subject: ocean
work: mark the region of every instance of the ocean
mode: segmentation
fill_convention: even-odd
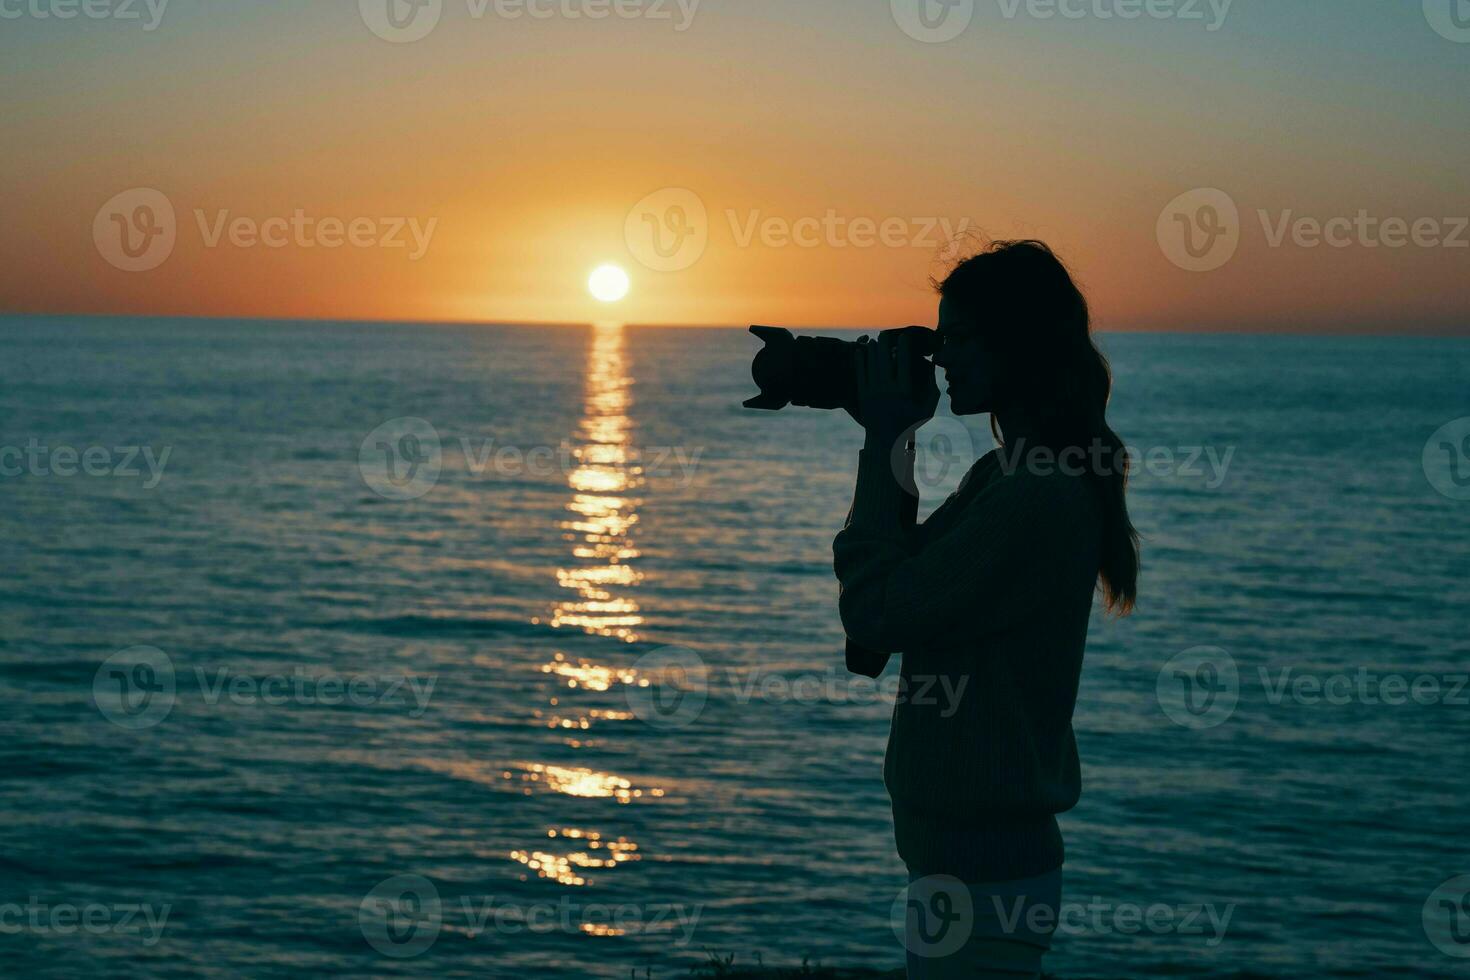
[[[13,318],[0,319],[0,812],[0,951],[6,975],[44,977],[676,977],[718,955],[739,964],[901,966],[891,911],[904,883],[880,771],[894,686],[845,676],[830,547],[849,504],[860,431],[841,413],[744,411],[755,339],[737,330]],[[1062,822],[1068,848],[1063,923],[1048,969],[1063,977],[1441,977],[1470,967],[1470,844],[1464,769],[1470,737],[1470,437],[1470,341],[1446,339],[1110,334],[1101,338],[1118,378],[1111,419],[1139,461],[1130,500],[1145,556],[1137,615],[1093,621],[1075,724],[1083,765],[1083,800]],[[925,432],[920,468],[927,512],[992,445],[982,420],[942,416]]]

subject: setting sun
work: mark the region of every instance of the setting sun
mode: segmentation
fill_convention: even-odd
[[[628,274],[621,267],[609,264],[597,268],[591,275],[588,282],[588,288],[592,296],[600,301],[610,303],[623,299],[629,291],[630,281]]]

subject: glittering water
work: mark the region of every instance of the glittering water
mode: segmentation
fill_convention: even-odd
[[[672,978],[707,952],[895,968],[901,961],[888,913],[903,881],[879,771],[891,692],[844,678],[829,544],[846,510],[859,436],[845,416],[795,410],[776,417],[741,411],[753,340],[734,331],[31,320],[0,320],[0,494],[0,693],[0,950],[7,974],[31,976],[627,976],[631,967]],[[1119,382],[1114,424],[1148,458],[1132,496],[1147,555],[1139,615],[1093,626],[1077,722],[1086,779],[1082,804],[1067,817],[1067,902],[1105,911],[1074,922],[1050,963],[1062,976],[1444,976],[1465,966],[1431,942],[1422,915],[1448,915],[1434,889],[1470,869],[1463,775],[1470,709],[1453,696],[1454,677],[1470,669],[1467,503],[1436,492],[1423,468],[1426,439],[1470,410],[1470,345],[1460,341],[1110,336]],[[923,462],[932,505],[990,443],[981,424],[935,422]],[[1438,698],[1314,697],[1311,682],[1361,676],[1439,680]],[[1182,710],[1174,687],[1198,676],[1201,657],[1240,676],[1234,709]],[[1231,914],[1222,937],[1179,921],[1200,906]],[[1138,928],[1127,909],[1169,911],[1174,927]],[[1435,935],[1450,953],[1469,930],[1448,919]],[[68,931],[65,908],[96,917]]]

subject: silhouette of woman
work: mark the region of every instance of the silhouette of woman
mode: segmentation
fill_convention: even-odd
[[[858,419],[866,430],[851,513],[834,546],[842,623],[851,643],[883,655],[902,653],[901,676],[883,773],[893,806],[896,842],[910,875],[906,943],[910,977],[1038,977],[1059,916],[1064,849],[1055,815],[1074,807],[1080,795],[1080,767],[1071,724],[1094,591],[1100,588],[1106,608],[1121,615],[1131,611],[1136,595],[1139,544],[1124,502],[1128,467],[1124,446],[1104,419],[1112,382],[1108,363],[1092,341],[1087,303],[1060,260],[1040,241],[997,242],[938,281],[941,348],[933,360],[945,373],[955,415],[990,414],[998,448],[977,461],[958,491],[921,525],[916,525],[911,436],[934,413],[940,392],[932,378],[918,391],[907,365],[912,338],[892,330],[864,348]]]

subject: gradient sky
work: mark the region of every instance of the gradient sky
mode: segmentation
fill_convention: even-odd
[[[392,44],[370,32],[354,0],[172,0],[154,31],[135,20],[36,17],[57,0],[0,0],[0,61],[4,66],[0,311],[309,318],[827,325],[934,323],[927,276],[944,268],[938,229],[918,244],[861,246],[824,232],[816,248],[738,239],[753,217],[898,220],[914,239],[936,218],[990,237],[1044,237],[1073,265],[1106,329],[1470,332],[1470,247],[1344,247],[1271,246],[1258,215],[1432,219],[1447,237],[1470,209],[1470,46],[1435,32],[1419,0],[1236,0],[1218,31],[1207,0],[1197,4],[1206,20],[1100,18],[1121,0],[1070,0],[1083,18],[1007,16],[1012,0],[975,0],[974,22],[955,40],[923,44],[901,30],[888,0],[701,0],[686,31],[675,0],[667,18],[605,18],[471,16],[471,0],[446,0],[438,28],[416,43]],[[299,209],[312,218],[437,221],[426,255],[414,262],[407,249],[208,246],[197,218],[290,216]],[[177,211],[177,245],[154,271],[128,272],[111,266],[93,240],[99,208],[132,187],[159,190]],[[1223,189],[1240,209],[1239,251],[1216,271],[1186,272],[1171,261],[1156,231],[1167,204],[1197,187]],[[634,204],[662,188],[685,188],[705,207],[708,246],[695,264],[672,272],[647,268],[625,231]],[[608,308],[588,297],[585,278],[601,262],[622,264],[634,278],[630,297]],[[585,12],[589,0],[544,0]]]

